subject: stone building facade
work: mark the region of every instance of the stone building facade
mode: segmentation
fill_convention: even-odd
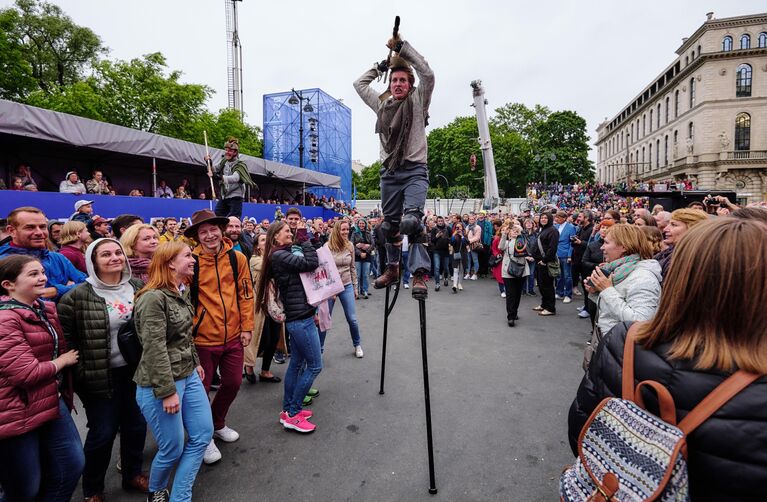
[[[689,179],[701,190],[729,190],[737,192],[740,203],[767,200],[767,13],[719,19],[708,13],[706,21],[676,50],[677,58],[614,117],[601,123],[597,129],[597,178],[605,183],[627,182],[637,180],[646,182]]]

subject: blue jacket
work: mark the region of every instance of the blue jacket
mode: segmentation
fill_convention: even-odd
[[[32,249],[16,247],[8,243],[0,247],[0,258],[16,254],[30,255],[39,259],[43,265],[47,279],[46,287],[55,287],[57,291],[57,297],[53,300],[58,301],[61,296],[77,285],[85,281],[87,276],[75,268],[71,262],[62,254],[44,249]],[[66,285],[71,280],[74,284]]]
[[[491,221],[487,217],[482,221],[477,220],[477,224],[482,228],[482,232],[481,241],[485,246],[490,246],[492,242],[493,238],[493,226]]]
[[[557,251],[557,256],[564,259],[572,257],[573,249],[570,239],[570,237],[577,235],[577,228],[569,222],[565,222],[559,229],[559,239]]]

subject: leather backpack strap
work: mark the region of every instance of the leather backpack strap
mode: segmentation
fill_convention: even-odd
[[[762,375],[747,372],[743,370],[739,370],[730,376],[710,393],[692,410],[685,417],[678,426],[687,436],[691,433],[720,408],[738,393],[760,377]]]
[[[624,348],[624,352],[622,374],[622,399],[633,401],[635,396],[634,374],[634,365],[635,343],[636,334],[641,323],[639,322],[634,322],[629,329],[627,333]]]

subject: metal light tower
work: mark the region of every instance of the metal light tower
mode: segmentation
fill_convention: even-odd
[[[227,61],[228,107],[238,111],[242,117],[244,113],[243,102],[242,51],[242,47],[240,42],[238,26],[237,3],[243,0],[224,0],[225,4],[227,43]]]
[[[484,193],[485,197],[484,204],[485,208],[490,209],[498,205],[499,197],[497,178],[486,110],[486,106],[487,102],[484,97],[484,90],[481,80],[476,80],[471,82],[471,86],[473,90],[474,105],[477,117],[477,121],[479,134],[479,141],[482,154],[484,169]]]

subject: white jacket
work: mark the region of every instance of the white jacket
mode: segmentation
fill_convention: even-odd
[[[596,300],[598,307],[598,315],[597,324],[603,334],[607,333],[610,329],[620,322],[627,321],[643,321],[653,319],[660,301],[662,276],[660,264],[654,259],[640,261],[633,272],[617,285],[608,288],[602,291]]]

